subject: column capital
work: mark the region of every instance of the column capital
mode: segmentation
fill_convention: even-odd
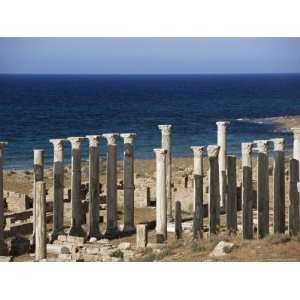
[[[51,139],[48,141],[52,144],[53,144],[54,147],[61,146],[66,142],[69,140],[63,138],[59,138],[57,139]]]
[[[218,127],[218,128],[221,127],[225,127],[225,128],[231,123],[228,121],[217,121],[216,124]]]
[[[107,141],[108,145],[116,145],[116,140],[119,135],[119,133],[107,133],[102,135]]]
[[[220,148],[220,146],[216,145],[208,145],[207,148],[208,157],[218,157],[219,152]]]
[[[70,137],[66,139],[71,143],[72,150],[73,149],[79,149],[80,147],[81,142],[85,140],[87,138],[83,137]]]
[[[273,142],[274,146],[274,151],[284,151],[284,145],[285,143],[284,138],[276,138],[269,141],[272,142]]]
[[[4,141],[0,141],[0,150],[3,150],[8,143],[9,142]]]
[[[89,147],[98,147],[100,138],[101,138],[101,135],[87,135],[86,137],[89,141]]]
[[[257,148],[256,150],[261,153],[267,153],[268,149],[268,144],[271,142],[268,140],[257,140],[252,143],[256,144]]]
[[[205,151],[205,147],[203,146],[192,146],[190,147],[193,152],[194,155],[197,156],[201,156],[199,157],[203,156],[203,155]]]
[[[43,164],[43,159],[44,149],[35,149],[33,150],[34,156],[34,164]]]
[[[250,154],[252,153],[253,143],[249,142],[243,142],[245,143],[241,143],[242,156],[243,154],[245,155]]]
[[[169,135],[171,134],[171,130],[172,126],[171,124],[167,124],[163,125],[158,125],[158,127],[162,132],[163,135]]]
[[[124,144],[133,144],[134,137],[137,135],[134,133],[122,133],[121,135],[120,133],[120,138],[121,136],[124,140]]]

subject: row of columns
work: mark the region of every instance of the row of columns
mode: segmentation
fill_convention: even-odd
[[[99,143],[101,137],[105,138],[108,144],[107,147],[107,227],[106,234],[110,236],[118,233],[117,216],[117,147],[116,140],[119,134],[113,133],[99,135],[89,135],[85,137],[72,137],[65,139],[51,139],[50,142],[53,146],[54,157],[53,160],[53,223],[52,240],[55,240],[59,234],[64,234],[64,145],[67,141],[71,143],[71,226],[69,232],[70,235],[79,236],[86,236],[82,226],[81,201],[80,197],[81,177],[81,142],[87,139],[89,142],[89,220],[88,237],[100,238],[99,223],[99,210],[100,202],[99,179]],[[127,233],[131,233],[135,231],[134,218],[134,153],[133,142],[135,133],[126,133],[120,135],[124,140],[124,226],[123,231]],[[35,182],[43,180],[43,150],[34,150],[34,158]],[[36,219],[35,215],[36,209],[34,200],[34,220]],[[34,224],[34,233],[36,226]]]

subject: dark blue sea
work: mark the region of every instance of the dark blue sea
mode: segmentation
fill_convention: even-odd
[[[153,148],[160,146],[160,132],[157,127],[158,124],[169,123],[173,125],[173,151],[175,156],[191,156],[190,145],[205,145],[216,143],[216,120],[230,120],[231,124],[228,130],[228,142],[229,152],[239,155],[240,151],[240,143],[257,139],[280,137],[286,138],[288,152],[292,149],[292,137],[289,133],[281,132],[270,122],[265,122],[260,118],[300,114],[300,75],[197,75],[155,76],[95,76],[83,75],[77,76],[63,75],[0,75],[0,139],[10,142],[6,150],[6,168],[23,169],[32,167],[32,149],[45,148],[46,163],[50,165],[52,161],[52,148],[49,142],[49,138],[55,138],[112,132],[136,132],[135,154],[137,159],[153,158]],[[87,141],[82,146],[84,159],[87,158]],[[66,162],[70,161],[70,146],[65,151]],[[101,153],[105,156],[105,141],[101,142]],[[122,154],[122,139],[119,140],[119,158]]]

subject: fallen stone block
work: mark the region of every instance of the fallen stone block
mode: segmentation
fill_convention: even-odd
[[[0,262],[12,262],[13,261],[13,257],[11,256],[0,256]]]
[[[66,241],[77,245],[83,245],[85,240],[85,238],[83,237],[72,236],[68,235]]]
[[[118,245],[118,249],[123,250],[129,250],[131,247],[131,243],[129,242],[123,242]]]
[[[227,242],[223,241],[220,241],[215,247],[211,253],[210,252],[209,257],[221,257],[226,255],[231,252],[232,252],[233,246],[234,248],[234,243]]]
[[[87,247],[86,249],[85,247],[85,252],[90,255],[98,255],[99,253],[99,248],[93,247]]]

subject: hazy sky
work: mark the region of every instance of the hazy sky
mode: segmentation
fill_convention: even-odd
[[[24,73],[87,74],[176,74],[187,73],[191,74],[198,73],[281,73],[300,72],[300,38],[0,38],[0,73]]]

